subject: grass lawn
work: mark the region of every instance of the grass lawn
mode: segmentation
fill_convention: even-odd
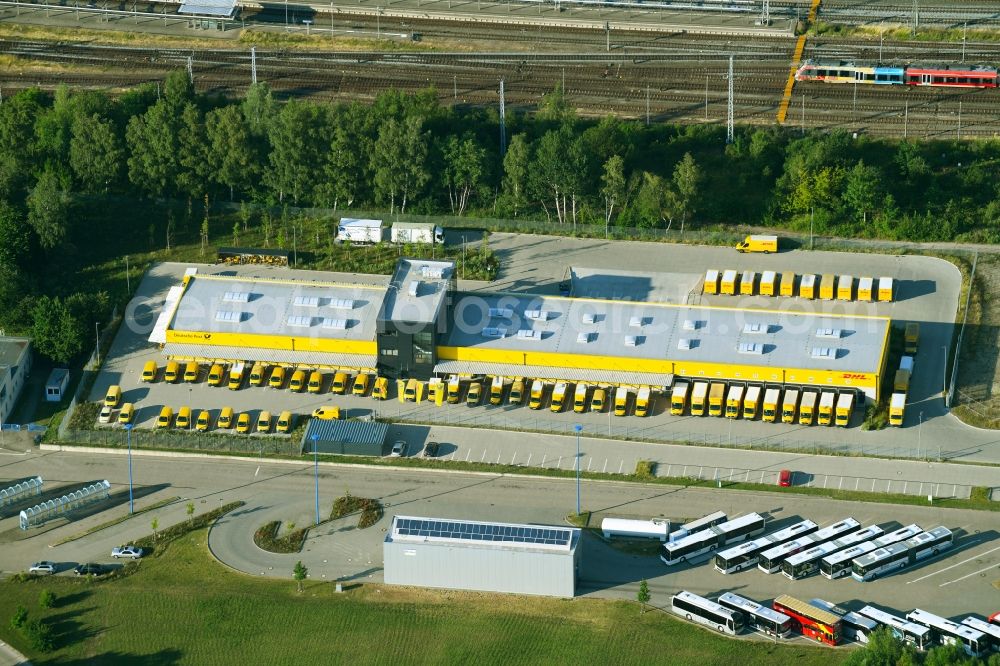
[[[158,664],[447,663],[546,664],[579,662],[583,657],[592,663],[759,664],[794,661],[798,666],[841,663],[845,653],[803,644],[789,646],[726,639],[656,611],[640,616],[635,603],[578,599],[572,601],[451,592],[438,592],[367,585],[336,594],[330,582],[307,582],[303,594],[297,593],[290,571],[287,582],[257,579],[233,573],[213,560],[206,548],[207,530],[197,530],[173,542],[156,556],[142,561],[139,573],[116,581],[90,582],[61,577],[21,583],[0,581],[0,635],[37,663],[154,663]],[[19,603],[27,607],[31,618],[46,617],[54,626],[58,650],[45,656],[33,652],[8,626],[8,619]],[[40,610],[37,601],[42,589],[50,589],[60,598],[52,609]]]

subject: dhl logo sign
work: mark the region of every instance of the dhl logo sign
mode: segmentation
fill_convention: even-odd
[[[866,379],[867,375],[863,373],[843,373],[842,376],[843,379]]]

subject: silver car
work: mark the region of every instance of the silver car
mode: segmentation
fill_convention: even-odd
[[[127,546],[117,547],[112,550],[111,555],[114,559],[123,558],[140,559],[144,553],[142,548],[131,545],[125,545]]]
[[[48,561],[41,561],[32,564],[29,569],[28,572],[32,574],[43,575],[47,575],[54,574],[56,570],[56,566],[54,562]]]
[[[390,457],[400,457],[405,456],[407,449],[407,442],[401,440],[394,443],[391,450]]]

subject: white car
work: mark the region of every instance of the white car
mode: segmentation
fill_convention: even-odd
[[[112,550],[111,555],[114,559],[121,558],[125,558],[138,559],[142,557],[144,553],[142,548],[131,545],[125,545],[127,546],[117,547]]]
[[[400,457],[405,456],[407,449],[407,442],[401,440],[394,443],[391,450],[390,457]]]
[[[54,574],[56,569],[55,563],[50,561],[41,561],[32,564],[28,571],[29,573],[43,575],[50,574]]]
[[[104,406],[101,410],[98,417],[98,422],[106,424],[112,421],[113,408],[109,406]]]

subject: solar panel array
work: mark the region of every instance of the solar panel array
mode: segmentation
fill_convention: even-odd
[[[569,529],[473,522],[418,518],[396,518],[395,535],[406,537],[417,537],[475,542],[568,547],[573,534]]]

